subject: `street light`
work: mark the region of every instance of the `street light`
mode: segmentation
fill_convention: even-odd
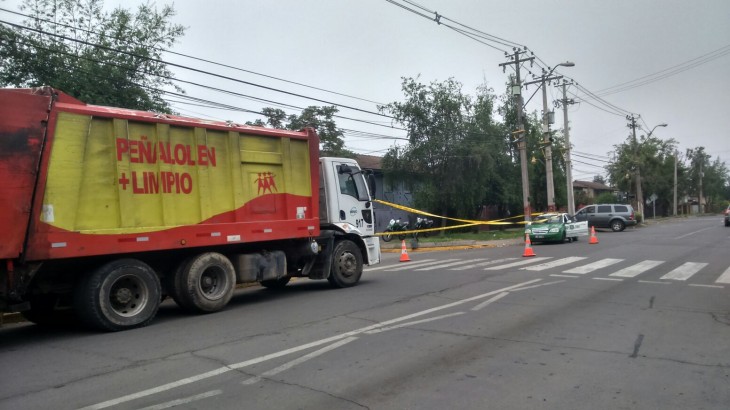
[[[643,197],[643,193],[641,185],[641,177],[640,170],[639,151],[638,141],[636,137],[636,133],[634,131],[633,135],[636,148],[636,153],[635,151],[636,159],[636,185],[637,207],[637,211],[641,214],[642,220],[645,218],[644,209]],[[657,127],[666,127],[669,125],[665,123],[661,123],[653,127],[646,136],[647,140],[652,134]]]

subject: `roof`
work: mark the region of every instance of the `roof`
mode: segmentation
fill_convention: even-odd
[[[596,190],[603,190],[612,191],[616,189],[601,183],[597,182],[585,181],[573,181],[573,188],[586,188]]]
[[[382,157],[367,155],[362,155],[358,154],[355,158],[361,168],[365,169],[378,170],[382,170]]]

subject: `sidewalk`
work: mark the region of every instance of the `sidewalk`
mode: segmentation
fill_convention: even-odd
[[[426,240],[421,240],[415,241],[413,238],[405,239],[406,246],[409,252],[414,251],[440,251],[465,249],[486,248],[493,248],[517,245],[524,245],[523,238],[488,240],[481,241],[473,240],[460,240],[441,242],[434,242]],[[380,241],[381,252],[388,253],[396,253],[401,252],[402,242],[394,239],[389,242]]]

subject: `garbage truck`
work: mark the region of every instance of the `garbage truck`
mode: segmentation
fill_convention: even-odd
[[[162,301],[169,296],[183,309],[196,314],[223,310],[239,284],[251,283],[274,289],[285,286],[294,277],[328,280],[333,287],[344,288],[358,284],[364,266],[380,262],[380,246],[375,231],[373,203],[375,180],[371,172],[362,171],[354,159],[319,157],[319,139],[313,129],[289,131],[87,104],[51,87],[0,90],[0,312],[20,312],[27,320],[44,325],[78,322],[106,331],[117,331],[148,325],[154,318]]]

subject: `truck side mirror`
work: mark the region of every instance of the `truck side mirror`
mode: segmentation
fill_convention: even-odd
[[[338,173],[341,174],[353,174],[353,172],[351,168],[347,165],[346,164],[342,164],[338,166]]]

